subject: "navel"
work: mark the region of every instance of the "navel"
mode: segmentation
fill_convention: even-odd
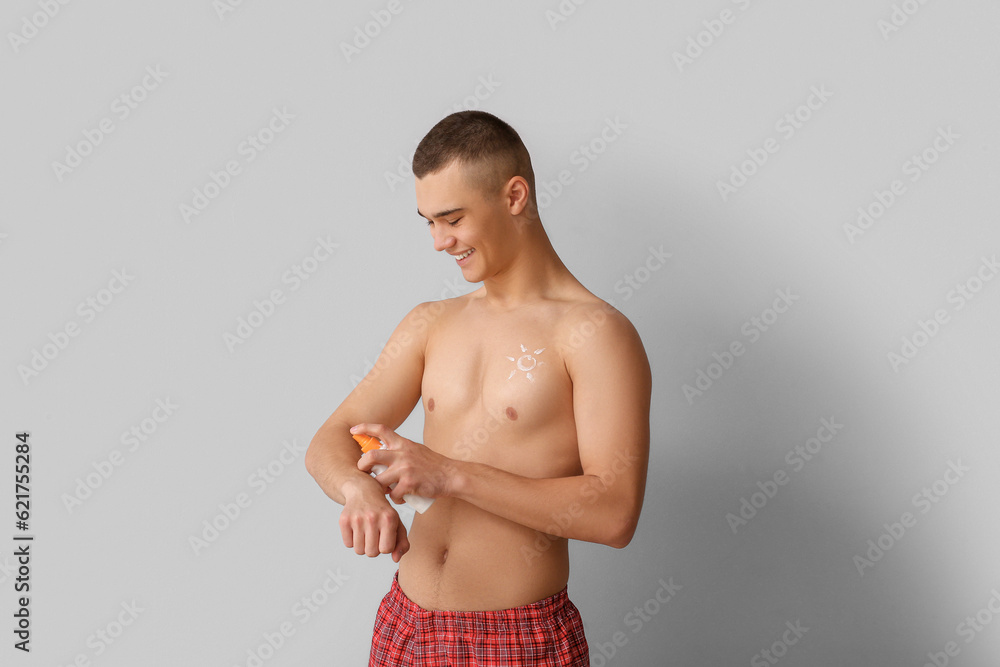
[[[434,409],[434,400],[433,398],[429,398],[427,403],[427,407],[429,411],[433,411]]]
[[[505,412],[507,417],[512,421],[517,420],[518,416],[517,411],[511,406],[507,407]]]

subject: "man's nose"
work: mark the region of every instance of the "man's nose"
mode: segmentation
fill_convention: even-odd
[[[455,238],[444,226],[440,226],[432,231],[434,242],[434,247],[436,251],[441,251],[451,247],[455,244]],[[438,231],[439,228],[442,231]]]

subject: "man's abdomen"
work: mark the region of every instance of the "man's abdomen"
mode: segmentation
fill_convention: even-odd
[[[460,611],[505,609],[538,601],[559,592],[567,584],[569,569],[567,540],[542,534],[482,510],[464,501],[453,498],[439,498],[426,514],[416,515],[409,533],[410,549],[399,563],[399,586],[408,597],[423,608]]]

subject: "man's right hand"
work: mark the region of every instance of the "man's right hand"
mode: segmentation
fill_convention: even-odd
[[[345,547],[353,548],[358,555],[366,554],[370,557],[391,553],[393,561],[397,563],[410,548],[406,529],[395,509],[391,506],[378,482],[369,477],[371,484],[353,485],[343,490],[346,501],[340,516],[339,523]]]

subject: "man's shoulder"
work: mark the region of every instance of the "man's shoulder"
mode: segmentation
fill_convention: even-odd
[[[560,323],[561,330],[577,331],[585,329],[589,330],[610,325],[609,333],[619,331],[621,327],[631,328],[631,323],[627,317],[607,301],[593,295],[587,298],[582,298],[575,301],[566,309]]]
[[[406,317],[432,317],[437,318],[449,312],[462,307],[482,292],[484,288],[480,288],[471,292],[450,297],[444,297],[439,299],[421,302],[412,308]]]
[[[442,301],[428,301],[418,303],[410,309],[402,319],[396,329],[396,334],[408,338],[415,336],[425,338],[434,324],[441,320],[447,308]]]
[[[412,307],[403,319],[402,323],[405,328],[421,332],[430,331],[432,325],[444,321],[448,316],[464,306],[479,290],[470,293],[453,297],[421,302]]]
[[[567,309],[558,326],[564,354],[569,358],[582,354],[603,353],[639,342],[638,333],[630,320],[614,306],[595,295],[593,298],[583,299]]]

